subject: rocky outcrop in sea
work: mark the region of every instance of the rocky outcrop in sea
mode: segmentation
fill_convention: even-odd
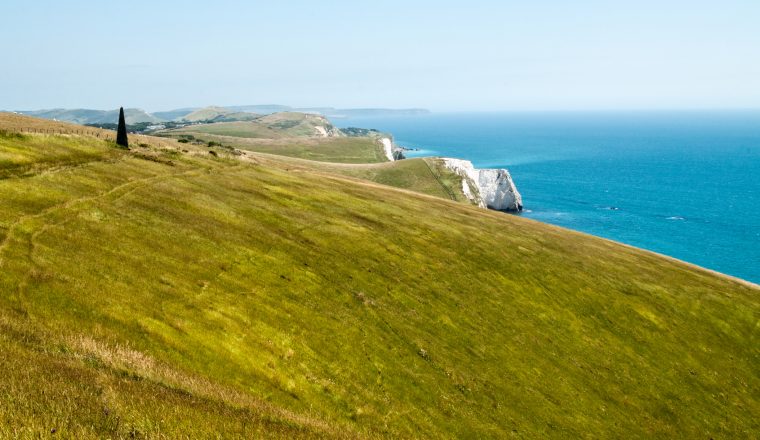
[[[481,207],[502,211],[517,212],[522,211],[523,207],[521,196],[514,183],[507,169],[476,169],[470,161],[458,159],[444,158],[443,160],[446,167],[462,177],[462,192],[474,203]]]

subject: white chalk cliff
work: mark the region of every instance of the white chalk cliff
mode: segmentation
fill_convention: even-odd
[[[382,137],[379,141],[383,148],[384,153],[388,161],[392,161],[391,162],[405,159],[404,148],[398,146],[394,144],[392,138],[386,137]]]
[[[395,160],[393,152],[393,144],[392,140],[386,137],[380,139],[380,141],[383,146],[384,152],[388,161],[392,161],[391,162]]]
[[[504,211],[522,211],[522,199],[507,169],[476,169],[470,161],[458,159],[444,158],[443,160],[446,167],[462,177],[462,190],[465,196],[480,207]]]

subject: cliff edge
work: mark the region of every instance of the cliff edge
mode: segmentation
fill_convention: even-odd
[[[443,158],[445,166],[462,177],[462,191],[469,200],[481,207],[502,211],[517,212],[522,211],[523,207],[521,196],[507,169],[476,169],[470,161],[461,159]]]

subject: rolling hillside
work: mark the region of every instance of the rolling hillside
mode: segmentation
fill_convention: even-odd
[[[358,164],[350,163],[318,162],[287,157],[279,157],[277,161],[293,170],[301,170],[313,173],[322,172],[346,176],[425,194],[468,204],[473,204],[462,192],[462,178],[443,165],[443,161],[438,158],[416,158],[390,162]]]
[[[201,122],[205,121],[220,122],[249,121],[259,118],[261,116],[254,113],[244,112],[236,112],[223,107],[211,106],[196,110],[179,118],[180,120],[192,122]]]
[[[277,113],[258,117],[252,121],[248,121],[195,125],[173,130],[167,130],[167,134],[197,133],[257,139],[278,139],[296,137],[339,137],[343,135],[325,118],[318,115],[303,113]],[[188,120],[205,120],[225,114],[208,108],[192,113],[184,118]]]
[[[289,112],[294,113],[303,112],[322,115],[326,117],[354,117],[388,115],[411,115],[428,114],[429,110],[419,109],[337,109],[328,107],[322,108],[297,108],[281,105],[246,105],[242,106],[229,106],[225,107],[213,106],[202,108],[183,108],[149,113],[141,109],[125,109],[126,122],[131,125],[145,122],[154,123],[185,120],[193,122],[213,120],[217,122],[249,121],[262,114],[268,114]],[[72,109],[64,109],[49,109],[18,112],[26,115],[41,118],[79,124],[101,124],[116,123],[118,116],[118,110]]]
[[[18,128],[41,121],[0,113],[0,294],[0,397],[0,437],[125,438],[666,438],[756,438],[760,432],[760,288],[643,250],[524,219],[361,179],[403,180],[376,166],[344,166],[349,176],[339,174],[339,164],[312,164],[303,160],[146,137],[127,152],[104,140],[82,135],[17,134]]]
[[[35,117],[85,125],[90,124],[116,123],[118,121],[119,109],[104,111],[106,110],[76,109],[52,109],[26,112],[22,112],[23,114]],[[133,124],[145,122],[160,122],[161,119],[140,109],[129,108],[125,110],[125,119],[127,124]]]
[[[319,115],[300,113],[277,113],[259,117],[251,121],[199,124],[176,129],[160,131],[156,135],[206,143],[211,142],[218,143],[243,150],[273,154],[317,161],[360,164],[386,162],[387,160],[378,136],[346,136],[325,118]]]
[[[186,115],[181,118],[182,120],[194,122],[201,121],[211,120],[230,113],[232,112],[224,108],[211,106],[196,110]]]

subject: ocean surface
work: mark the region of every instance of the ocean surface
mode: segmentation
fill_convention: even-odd
[[[393,134],[398,145],[418,149],[407,156],[442,156],[469,159],[479,168],[508,168],[523,198],[525,210],[522,216],[611,239],[671,256],[760,284],[760,111],[689,112],[527,113],[479,113],[339,119],[332,121],[339,127],[375,128]]]

